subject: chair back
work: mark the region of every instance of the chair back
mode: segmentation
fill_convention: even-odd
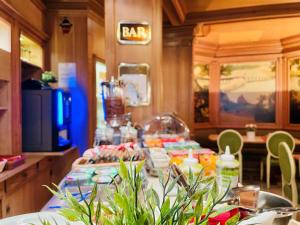
[[[293,157],[292,152],[289,146],[286,142],[280,142],[279,145],[278,149],[279,163],[282,176],[282,187],[283,195],[292,201],[294,205],[297,205],[298,199],[298,194],[297,190],[296,179],[295,177],[296,173],[295,162]]]
[[[219,134],[217,140],[217,144],[219,149],[219,153],[221,153],[225,152],[225,149],[227,145],[231,148],[230,149],[231,154],[235,155],[239,153],[242,150],[243,146],[243,139],[239,132],[236,131],[232,129],[226,129]]]
[[[278,158],[278,153],[279,143],[284,142],[288,145],[292,153],[294,151],[295,147],[295,141],[292,135],[287,132],[283,131],[278,131],[271,133],[268,137],[266,143],[266,147],[271,156],[275,158]]]

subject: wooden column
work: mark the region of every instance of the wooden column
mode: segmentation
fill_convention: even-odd
[[[121,63],[146,63],[150,65],[151,98],[151,102],[149,106],[137,107],[128,107],[126,111],[132,112],[133,120],[139,122],[150,117],[154,114],[160,113],[162,111],[163,95],[162,62],[162,9],[161,0],[105,0],[105,22],[106,44],[106,60],[108,76],[117,76],[118,66]],[[123,20],[137,22],[147,21],[151,25],[152,39],[150,43],[146,45],[122,45],[117,42],[117,29],[118,23]]]

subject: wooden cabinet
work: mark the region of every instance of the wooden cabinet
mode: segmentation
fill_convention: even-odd
[[[11,118],[11,57],[11,26],[10,22],[2,18],[0,13],[0,60],[0,103],[0,152],[1,155],[10,154],[10,150],[12,145],[11,126],[12,126]]]
[[[72,164],[75,159],[79,157],[78,149],[74,147],[63,153],[44,153],[39,154],[31,153],[34,155],[27,155],[26,163],[13,170],[7,171],[0,174],[0,218],[8,217],[26,213],[37,212],[48,202],[52,195],[43,185],[51,186],[54,183],[58,184],[62,179],[71,169]]]

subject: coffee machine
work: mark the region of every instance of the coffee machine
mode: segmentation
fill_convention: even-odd
[[[55,89],[48,86],[44,86],[42,83],[38,85],[39,81],[30,80],[22,85],[22,137],[23,151],[28,152],[43,152],[60,151],[68,148],[72,145],[71,138],[70,126],[71,124],[71,95],[69,92],[62,89]]]

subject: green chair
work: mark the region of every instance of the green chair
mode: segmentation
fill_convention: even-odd
[[[232,129],[226,129],[219,134],[217,139],[217,143],[219,151],[219,154],[221,154],[225,152],[225,149],[227,145],[231,148],[230,149],[231,154],[236,155],[238,155],[238,159],[240,164],[239,173],[239,182],[242,183],[243,173],[242,175],[243,168],[242,157],[242,153],[241,153],[243,146],[243,138],[240,134],[240,133]]]
[[[271,162],[274,164],[278,164],[278,151],[279,143],[284,142],[288,145],[291,151],[291,153],[294,151],[295,147],[295,141],[292,135],[287,132],[283,131],[277,131],[268,135],[266,142],[266,146],[268,153],[266,159],[266,171],[267,189],[271,188],[270,187],[270,176],[271,166]],[[261,166],[261,170],[263,170],[263,166]],[[276,160],[272,160],[272,158],[274,159]],[[261,163],[263,164],[263,160]]]
[[[298,194],[296,180],[295,176],[296,174],[296,169],[295,162],[293,157],[292,152],[289,146],[286,142],[280,142],[279,145],[278,149],[279,163],[281,171],[282,177],[282,192],[283,196],[289,199],[293,202],[295,208],[298,204]]]

